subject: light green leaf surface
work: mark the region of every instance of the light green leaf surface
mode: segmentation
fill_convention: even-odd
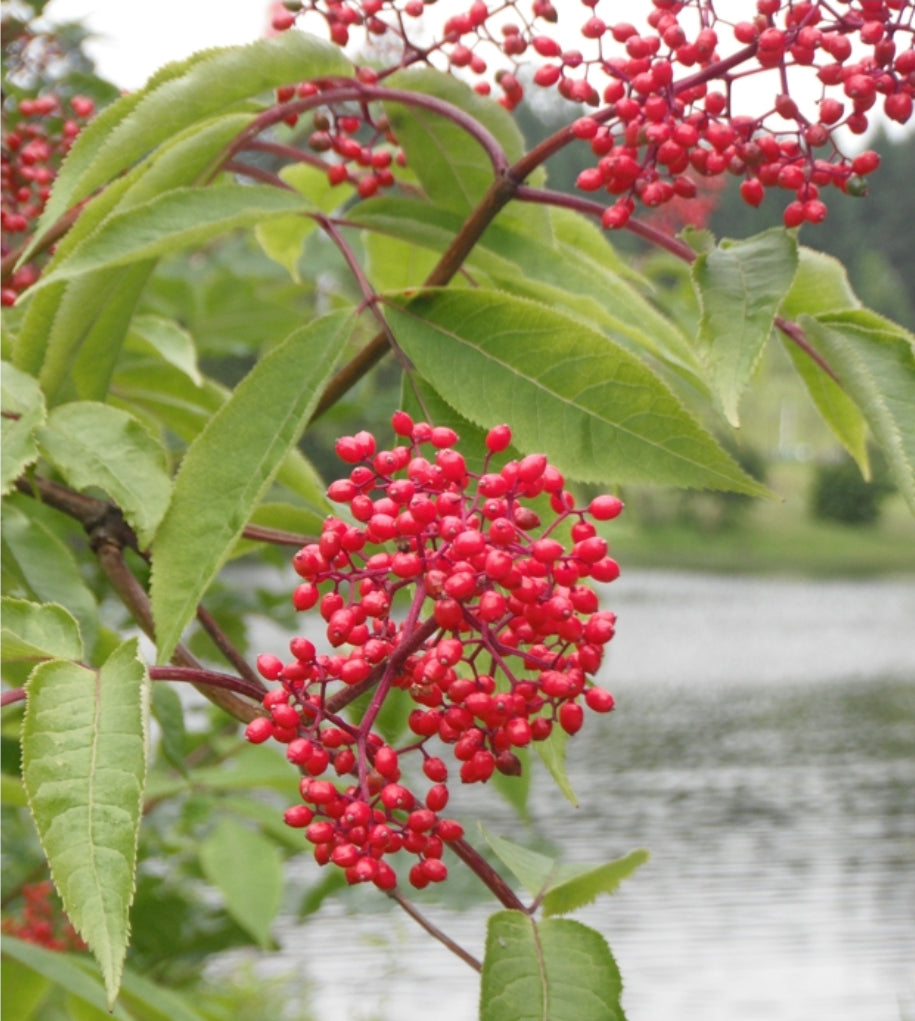
[[[578,801],[567,775],[565,763],[567,746],[569,736],[560,726],[554,726],[551,734],[546,740],[535,742],[534,747],[543,763],[547,768],[560,791],[573,806],[578,807]]]
[[[129,909],[135,886],[136,852],[146,768],[146,742],[148,711],[148,683],[146,669],[137,654],[137,642],[134,638],[118,647],[98,672],[63,660],[37,665],[27,684],[27,704],[22,733],[23,777],[31,810],[57,888],[72,923],[91,949],[103,974],[109,1010],[117,994],[129,938]]]
[[[608,946],[601,934],[578,922],[566,919],[549,919],[538,923],[521,911],[501,911],[490,917],[487,929],[486,949],[481,982],[480,1021],[625,1021],[619,1001],[622,987],[619,971]]]
[[[4,806],[11,807],[27,807],[27,800],[24,788],[19,778],[3,773],[0,777],[0,800]]]
[[[187,768],[184,761],[186,746],[185,710],[178,693],[169,685],[162,683],[152,683],[151,710],[153,717],[159,726],[159,746],[161,753],[168,763],[183,775],[187,776]]]
[[[128,348],[138,351],[147,351],[152,350],[188,377],[195,386],[202,386],[203,380],[197,362],[196,346],[193,338],[188,331],[172,319],[152,314],[136,315],[132,320],[126,342]]]
[[[50,412],[47,423],[38,434],[43,453],[59,470],[67,482],[78,491],[95,485],[107,493],[120,508],[138,536],[141,546],[149,543],[168,505],[171,487],[164,448],[129,413],[105,404],[85,401],[59,405]]]
[[[476,424],[489,427],[497,421],[510,421],[520,449],[542,451],[570,478],[602,484],[634,482],[735,490],[759,496],[769,492],[744,473],[678,401],[665,384],[632,355],[574,319],[536,303],[497,291],[429,291],[413,300],[387,304],[385,312],[399,342],[420,372],[457,411]]]
[[[82,659],[84,654],[83,645],[77,621],[64,607],[56,604],[42,604],[3,596],[2,603],[2,630],[2,660]]]
[[[290,779],[290,764],[283,754],[268,745],[256,746],[243,742],[230,758],[220,766],[194,769],[190,781],[196,791],[235,792],[269,788],[283,795],[288,795]],[[188,789],[188,780],[161,775],[152,775],[147,786],[147,795],[151,800],[168,797]]]
[[[17,985],[21,975],[29,975],[65,989],[69,994],[68,1007],[75,1016],[74,1007],[78,1010],[87,1008],[99,1012],[105,1017],[130,1021],[203,1021],[205,1016],[196,1010],[186,996],[159,986],[128,968],[124,972],[120,996],[113,1012],[108,1012],[103,987],[89,960],[83,957],[51,951],[37,945],[3,937],[5,984],[7,964],[14,964],[23,970],[17,974]],[[29,1018],[29,1014],[12,1011],[10,1016],[22,1021]],[[7,1007],[7,988],[4,983],[4,1009]],[[44,1021],[39,1014],[34,1021]]]
[[[258,225],[255,229],[255,236],[266,254],[286,269],[297,284],[303,282],[298,267],[305,240],[318,225],[313,217],[294,216],[286,218],[273,219]],[[303,162],[280,168],[279,177],[292,187],[316,209],[325,212],[331,212],[350,199],[356,189],[345,182],[336,186],[330,184],[326,172]]]
[[[543,900],[543,913],[545,917],[570,913],[593,902],[599,894],[611,894],[618,888],[619,884],[649,859],[648,851],[638,849],[621,858],[601,865],[589,866],[567,866],[562,869]],[[575,869],[574,873],[565,871],[566,868]]]
[[[255,225],[269,218],[307,211],[311,206],[297,194],[264,185],[224,185],[207,188],[176,188],[123,212],[113,213],[95,232],[74,248],[67,258],[57,262],[34,286],[35,292],[60,280],[76,277],[104,268],[109,268],[163,255],[206,242],[233,229]]]
[[[228,818],[220,820],[200,846],[200,862],[205,877],[222,892],[227,912],[264,948],[270,946],[270,928],[280,904],[283,884],[282,863],[276,846],[261,834]]]
[[[71,206],[133,164],[138,159],[192,125],[229,111],[232,105],[262,95],[279,86],[313,77],[346,76],[352,73],[352,64],[337,46],[299,32],[288,32],[243,46],[209,50],[163,68],[138,92],[125,97],[108,107],[80,133],[63,166],[36,233],[36,239]]]
[[[4,495],[10,491],[14,482],[30,464],[36,460],[39,454],[34,431],[44,422],[46,415],[45,403],[37,380],[4,361],[0,381],[2,392],[2,435],[0,439],[0,491]]]
[[[4,933],[2,945],[3,953],[0,962],[0,990],[2,997],[0,1008],[6,1017],[14,1017],[19,1021],[33,1021],[48,995],[51,985],[50,980],[6,953],[8,938]],[[14,940],[13,947],[19,944],[20,940]]]
[[[151,594],[160,659],[168,660],[205,590],[229,556],[241,532],[306,423],[342,351],[353,321],[350,311],[341,311],[324,317],[294,332],[256,365],[189,448],[175,481],[173,498],[157,536],[154,551]]]
[[[787,319],[795,320],[802,315],[829,314],[860,307],[861,303],[853,291],[844,266],[836,257],[799,245],[797,272],[780,311]]]
[[[5,555],[16,565],[30,596],[41,602],[61,604],[76,618],[87,650],[91,653],[95,647],[99,632],[98,606],[84,579],[71,549],[42,522],[8,499],[4,502],[2,520],[2,535]]]
[[[4,1012],[6,1016],[8,1006],[6,996],[7,968],[7,958],[35,976],[43,976],[46,980],[67,990],[71,995],[101,1011],[108,1011],[108,1006],[104,989],[96,977],[87,973],[77,958],[72,955],[51,951],[43,947],[11,937],[3,936],[4,973]],[[117,1021],[133,1021],[131,1014],[120,1004],[116,1004],[108,1016]],[[28,1014],[10,1013],[11,1018],[27,1018]],[[40,1014],[36,1021],[41,1021]]]
[[[466,265],[477,286],[503,288],[519,297],[528,297],[551,306],[598,330],[640,357],[651,355],[668,364],[700,392],[708,391],[690,340],[641,293],[651,288],[622,262],[601,233],[581,217],[566,210],[550,210],[551,238],[533,237],[499,215],[469,255]],[[432,253],[442,253],[463,224],[460,214],[414,199],[383,197],[358,205],[350,215],[352,220],[366,228],[373,280],[377,289],[417,286],[424,278]],[[409,261],[392,259],[389,253],[395,250],[381,243],[396,238],[410,255]],[[459,277],[450,286],[462,286]],[[407,275],[412,262],[416,268]]]
[[[780,227],[747,239],[736,241],[723,240],[714,251],[699,256],[693,264],[692,275],[702,313],[697,343],[699,351],[707,365],[714,394],[728,420],[735,427],[739,425],[738,405],[740,397],[752,377],[772,328],[775,316],[793,281],[797,266],[797,246],[795,237]]]
[[[901,327],[867,310],[857,310],[818,318],[802,317],[800,322],[808,337],[836,372],[844,389],[860,408],[883,452],[894,481],[915,514],[915,338]]]
[[[532,897],[541,897],[544,916],[570,913],[592,902],[599,894],[612,894],[622,881],[648,860],[648,852],[641,849],[633,851],[621,858],[601,864],[567,864],[490,833],[481,826],[484,837],[497,856],[520,882]]]
[[[482,145],[455,121],[420,107],[392,102],[385,105],[394,133],[422,187],[435,204],[466,216],[475,207],[495,179],[493,163]],[[486,129],[511,162],[520,158],[526,147],[520,130],[511,115],[491,99],[479,96],[469,86],[452,75],[429,68],[412,68],[397,72],[385,81],[387,86],[441,99],[468,115],[470,120]],[[502,213],[529,234],[549,237],[550,223],[547,210],[528,203],[520,214],[510,207]],[[528,180],[528,184],[540,184],[544,179],[543,170],[537,170]]]
[[[835,436],[856,462],[865,478],[870,478],[870,461],[867,446],[867,422],[860,408],[832,377],[805,351],[788,338],[782,336],[783,345],[818,411]]]

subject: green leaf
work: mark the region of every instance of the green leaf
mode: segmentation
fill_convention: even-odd
[[[860,408],[884,454],[893,479],[915,514],[915,342],[915,338],[901,327],[866,310],[856,310],[818,318],[801,316],[800,323],[808,337],[836,372],[844,389]]]
[[[859,407],[834,379],[828,375],[820,365],[788,337],[782,336],[783,345],[818,411],[835,436],[856,462],[865,478],[870,478],[870,463],[867,445],[867,422]]]
[[[793,281],[798,263],[796,237],[781,228],[774,228],[754,237],[738,241],[722,240],[714,251],[699,256],[692,265],[692,277],[702,311],[702,315],[697,342],[700,353],[707,364],[714,393],[726,417],[734,427],[739,426],[738,401],[753,374],[773,326],[775,316]]]
[[[620,884],[649,859],[648,851],[638,849],[619,859],[601,865],[577,867],[574,875],[561,870],[560,880],[552,884],[543,901],[544,917],[570,913],[592,902],[600,894],[612,894]]]
[[[154,262],[92,274],[50,287],[31,297],[15,350],[16,364],[39,375],[56,402],[58,391],[72,379],[75,395],[89,399],[104,398],[124,335]],[[65,260],[78,244],[94,233],[108,216],[152,199],[162,192],[194,182],[209,169],[215,155],[249,122],[250,115],[229,114],[170,139],[145,162],[94,197],[58,245],[48,270]]]
[[[91,949],[102,971],[110,1010],[118,990],[129,938],[129,909],[134,890],[137,846],[146,763],[148,684],[146,669],[137,654],[137,639],[132,639],[117,648],[98,672],[61,660],[38,665],[29,678],[22,736],[23,776],[30,807],[54,880],[71,922]]]
[[[46,419],[45,402],[38,383],[34,378],[5,361],[2,365],[2,404],[2,444],[0,448],[0,491],[4,495],[10,491],[14,482],[30,464],[37,460],[38,452],[34,432]]]
[[[83,645],[77,621],[64,607],[54,604],[42,604],[3,596],[2,603],[2,660],[82,659],[84,654]]]
[[[406,155],[408,164],[417,176],[425,192],[436,204],[466,216],[476,205],[497,177],[492,161],[482,145],[453,119],[418,106],[391,102],[384,104],[394,132]],[[412,68],[397,72],[385,81],[388,87],[415,92],[419,96],[437,98],[468,115],[473,122],[486,130],[511,163],[520,158],[526,147],[520,130],[511,115],[496,103],[475,93],[468,85],[451,75],[429,68]],[[521,224],[526,232],[549,236],[549,219],[547,210],[528,204],[521,215],[510,208],[503,212],[506,217]],[[535,185],[545,179],[541,169],[526,182]]]
[[[601,893],[612,894],[621,882],[648,860],[648,852],[642,849],[633,851],[619,859],[603,864],[564,864],[555,859],[489,833],[481,826],[484,837],[502,862],[522,884],[532,897],[541,898],[545,916],[569,913],[591,903]]]
[[[367,258],[366,271],[376,292],[402,290],[409,287],[421,285],[428,277],[438,260],[438,253],[409,241],[390,237],[376,232],[365,232],[364,243]]]
[[[351,312],[341,311],[324,317],[294,332],[256,365],[189,448],[176,478],[173,498],[155,541],[152,577],[152,603],[156,623],[160,658],[167,661],[205,590],[232,552],[232,547],[308,419],[342,351],[353,322]]]
[[[559,726],[554,726],[551,734],[546,740],[536,742],[534,746],[541,760],[547,768],[560,791],[573,806],[578,807],[578,801],[569,781],[565,767],[567,743],[569,735]]]
[[[33,516],[25,514],[19,506],[8,500],[3,505],[2,528],[3,541],[9,557],[17,566],[28,589],[28,594],[45,603],[57,603],[66,607],[78,622],[85,646],[91,652],[95,647],[99,632],[98,606],[84,580],[72,551],[56,534]]]
[[[489,918],[481,985],[480,1021],[625,1021],[620,1001],[622,983],[616,963],[602,934],[578,922],[566,919],[551,919],[538,923],[522,911],[501,911]]]
[[[39,432],[39,440],[44,454],[60,471],[69,484],[79,490],[95,486],[105,491],[120,508],[136,532],[142,547],[149,543],[168,505],[171,486],[164,449],[133,416],[126,412],[101,403],[84,401],[61,405],[51,410],[47,423]]]
[[[20,780],[16,777],[3,773],[0,777],[0,800],[5,807],[27,807],[27,800],[24,788]]]
[[[281,901],[283,881],[281,858],[275,845],[260,834],[230,819],[221,819],[200,846],[200,863],[206,878],[221,890],[228,913],[264,948],[271,946],[270,928]]]
[[[124,170],[141,157],[194,124],[228,111],[233,104],[257,97],[278,86],[306,79],[352,75],[352,64],[338,47],[299,32],[289,32],[248,45],[205,51],[161,69],[143,89],[109,106],[80,133],[64,164],[36,232],[36,239],[70,207]]]
[[[110,1011],[109,1015],[117,1021],[132,1021],[131,1016],[120,1003],[110,1007],[106,1000],[105,992],[95,976],[86,973],[81,964],[80,959],[72,955],[51,951],[43,947],[4,935],[3,942],[3,955],[10,958],[37,975],[43,976],[48,980],[68,991],[72,995],[102,1011]],[[4,980],[4,1008],[6,1008],[6,984]],[[12,1014],[11,1017],[24,1017],[19,1014]]]
[[[91,235],[75,247],[68,257],[60,261],[33,286],[34,293],[61,280],[76,277],[92,272],[159,256],[203,243],[236,228],[251,226],[273,217],[308,211],[311,206],[295,193],[264,185],[224,185],[207,188],[178,188],[111,216]]]
[[[229,390],[206,377],[201,386],[197,386],[180,370],[157,359],[139,359],[135,363],[119,365],[114,381],[111,403],[138,414],[143,413],[165,426],[183,441],[190,442],[199,434],[211,417],[228,400]]]
[[[844,265],[836,257],[799,245],[797,271],[793,282],[780,311],[787,318],[794,320],[803,314],[811,315],[828,314],[850,309],[859,308],[861,304],[850,284]]]
[[[152,714],[160,728],[160,750],[167,762],[186,777],[187,769],[184,760],[186,742],[185,711],[178,694],[174,689],[163,683],[154,683],[152,687],[151,708]]]
[[[386,315],[398,340],[419,371],[456,410],[478,425],[489,427],[499,420],[510,422],[520,449],[543,451],[570,478],[602,484],[636,482],[734,490],[755,495],[769,495],[766,489],[746,475],[682,406],[666,385],[634,356],[572,318],[528,300],[480,289],[463,291],[429,291],[412,300],[386,306]]]
[[[316,228],[317,222],[313,217],[294,216],[275,219],[256,225],[255,236],[266,254],[287,270],[295,283],[302,283],[302,278],[298,266],[305,240]],[[283,167],[279,172],[279,177],[308,200],[314,208],[328,213],[336,209],[352,196],[354,188],[346,183],[336,186],[330,184],[326,172],[303,162]]]
[[[184,374],[198,387],[202,384],[203,380],[197,364],[197,355],[194,340],[189,332],[172,319],[152,314],[136,315],[132,320],[126,343],[132,350],[145,351],[152,350]]]
[[[481,823],[480,828],[484,837],[496,855],[518,880],[529,894],[535,898],[541,897],[557,878],[561,867],[558,860],[539,853],[501,837],[489,833]]]
[[[67,1008],[76,1016],[74,1009],[81,1011],[88,1009],[116,1019],[141,1019],[145,1021],[203,1021],[205,1016],[193,1008],[187,997],[159,986],[125,967],[119,1000],[112,1014],[108,1011],[103,988],[96,974],[90,971],[91,963],[87,958],[48,950],[40,946],[4,936],[3,944],[4,962],[4,1009],[8,1008],[6,974],[7,965],[14,963],[23,969],[24,973],[43,980],[45,984],[52,983],[69,992]],[[19,1020],[33,1016],[13,1009],[9,1015]]]
[[[27,307],[15,352],[16,365],[37,374],[49,405],[78,397],[99,399],[105,396],[125,331],[153,266],[152,261],[57,284],[35,294]]]
[[[664,361],[702,392],[708,391],[688,338],[639,291],[650,287],[623,263],[600,231],[569,210],[550,210],[551,238],[532,237],[499,215],[468,256],[467,268],[478,285],[496,287],[552,305],[613,339],[642,358],[646,353]],[[376,289],[414,285],[426,261],[417,248],[441,254],[462,225],[462,218],[454,212],[413,199],[381,198],[360,204],[350,213],[350,219],[370,231],[367,246]],[[392,238],[396,238],[417,268],[404,284],[403,256],[398,262],[396,247],[387,247]],[[460,286],[460,278],[450,286]]]
[[[20,1021],[29,1021],[36,1017],[37,1011],[47,997],[51,983],[46,977],[7,954],[7,943],[11,938],[4,934],[2,945],[3,949],[2,962],[0,969],[0,991],[2,991],[2,1013],[9,1018],[13,1017]],[[20,942],[16,939],[13,946]]]
[[[507,775],[497,770],[493,774],[489,783],[515,811],[520,819],[530,822],[529,797],[531,786],[531,766],[529,750],[525,748],[516,748],[512,750],[521,763],[521,772],[518,776]]]

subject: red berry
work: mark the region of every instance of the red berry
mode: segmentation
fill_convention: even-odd
[[[245,736],[248,741],[255,744],[263,743],[271,737],[273,733],[273,725],[270,719],[266,717],[258,716],[248,724],[245,731]]]
[[[583,723],[583,711],[581,706],[575,702],[565,702],[561,707],[559,713],[559,722],[564,731],[571,735],[575,734],[581,727]]]
[[[604,689],[597,687],[590,687],[585,694],[585,700],[588,707],[592,710],[596,712],[604,713],[612,711],[615,705],[615,700],[612,694]]]

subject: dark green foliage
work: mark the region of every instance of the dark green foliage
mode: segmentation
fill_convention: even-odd
[[[832,520],[851,525],[867,525],[875,523],[879,518],[882,500],[896,489],[889,480],[883,458],[872,456],[873,476],[871,481],[865,480],[851,458],[844,455],[839,460],[819,465],[814,472],[810,498],[810,512],[813,517],[823,520]]]

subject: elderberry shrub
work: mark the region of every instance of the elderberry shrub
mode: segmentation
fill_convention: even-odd
[[[741,196],[751,207],[760,205],[768,189],[786,193],[785,224],[790,227],[824,220],[826,188],[859,195],[880,160],[872,150],[853,157],[843,152],[840,128],[859,136],[869,130],[876,110],[902,125],[912,118],[915,93],[915,29],[912,0],[789,0],[748,1],[732,21],[709,0],[653,0],[642,25],[632,24],[616,0],[583,0],[579,3],[455,1],[440,28],[424,18],[436,0],[285,0],[274,7],[274,31],[324,26],[332,41],[343,47],[362,34],[366,53],[382,54],[384,66],[360,67],[358,78],[373,85],[398,68],[424,62],[470,79],[480,94],[493,94],[506,109],[514,110],[524,97],[526,80],[537,90],[552,90],[588,116],[570,116],[571,135],[590,150],[591,164],[577,178],[579,190],[611,198],[600,219],[608,230],[625,226],[638,205],[650,209],[695,196],[703,181],[731,174],[742,181]],[[366,102],[358,115],[331,102],[318,116],[309,146],[327,157],[331,184],[352,180],[363,198],[391,185],[401,155],[386,124],[379,123]],[[281,102],[293,97],[292,85],[277,96]],[[333,81],[320,86],[332,94]]]
[[[349,883],[370,881],[385,891],[396,886],[397,875],[385,857],[402,850],[416,856],[408,879],[418,889],[447,877],[442,848],[464,834],[458,823],[441,815],[448,802],[451,771],[441,746],[450,750],[461,783],[485,782],[497,771],[516,776],[523,768],[515,750],[548,738],[557,726],[571,736],[582,727],[585,707],[602,714],[614,709],[613,695],[591,682],[615,629],[615,614],[601,608],[591,582],[612,582],[620,572],[594,522],[615,519],[624,505],[614,496],[604,494],[577,508],[560,472],[540,453],[509,461],[497,471],[491,462],[512,442],[509,426],[498,425],[486,434],[487,455],[480,475],[468,470],[453,429],[416,422],[401,410],[391,420],[400,444],[382,451],[368,431],[338,439],[335,451],[352,470],[327,488],[330,499],[348,508],[349,515],[328,517],[319,540],[297,551],[292,564],[302,580],[291,596],[298,611],[319,608],[331,652],[321,654],[311,640],[299,636],[290,641],[291,660],[263,654],[256,663],[263,678],[280,683],[262,699],[267,714],[250,723],[245,734],[255,744],[272,738],[286,745],[288,759],[301,769],[300,802],[285,812],[287,825],[304,829],[318,862],[341,866]],[[407,720],[411,736],[403,747],[393,749],[373,728],[382,704],[394,688],[407,692],[415,705]],[[429,788],[422,797],[401,782],[401,758],[408,753],[420,757]],[[350,721],[341,710],[369,689],[372,699],[358,723]],[[551,519],[544,522],[531,502],[546,495]],[[401,620],[392,611],[401,593],[409,598]]]

